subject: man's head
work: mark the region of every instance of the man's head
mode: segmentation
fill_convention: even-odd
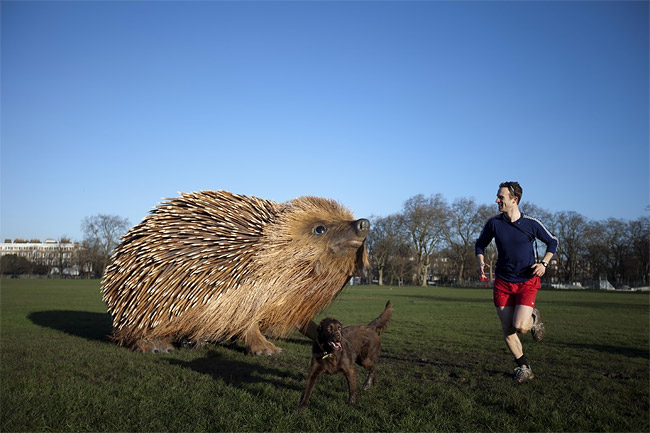
[[[504,182],[499,185],[499,189],[497,193],[497,198],[496,202],[501,212],[506,212],[513,208],[518,206],[520,202],[522,195],[522,189],[518,182],[510,181],[508,182]]]

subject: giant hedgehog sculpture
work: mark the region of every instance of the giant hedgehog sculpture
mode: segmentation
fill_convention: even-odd
[[[251,354],[272,354],[281,351],[264,337],[285,337],[296,326],[305,332],[312,318],[335,298],[351,276],[368,265],[365,241],[370,225],[367,219],[355,220],[350,212],[333,200],[313,197],[301,197],[283,204],[221,191],[205,191],[185,194],[162,203],[124,236],[114,253],[102,279],[103,298],[113,319],[113,337],[118,343],[143,352],[171,351],[174,343],[187,340],[193,342],[241,339]]]

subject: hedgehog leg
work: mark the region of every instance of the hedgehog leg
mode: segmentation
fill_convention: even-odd
[[[207,340],[200,339],[195,341],[190,339],[186,337],[185,337],[180,340],[180,346],[185,349],[197,350],[202,349],[209,344]]]
[[[267,340],[260,331],[258,326],[254,325],[248,330],[244,336],[244,343],[248,352],[254,355],[273,355],[282,352],[282,350]]]
[[[164,339],[155,339],[143,338],[136,341],[133,345],[133,350],[136,351],[146,353],[168,353],[174,351],[174,347],[168,340]]]

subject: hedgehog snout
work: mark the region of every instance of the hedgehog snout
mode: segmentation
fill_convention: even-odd
[[[334,254],[338,256],[346,254],[363,246],[365,239],[369,233],[370,223],[366,218],[351,222],[346,229],[336,233],[331,237],[328,243],[329,250]]]
[[[360,219],[356,221],[355,220],[354,227],[357,235],[365,237],[368,233],[370,228],[370,224],[369,220],[365,219]]]

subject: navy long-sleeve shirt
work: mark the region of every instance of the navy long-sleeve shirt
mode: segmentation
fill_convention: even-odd
[[[522,213],[521,217],[513,223],[530,235],[529,237],[513,226],[502,213],[488,220],[475,244],[475,253],[481,255],[494,237],[498,255],[495,272],[496,276],[505,281],[512,282],[524,282],[533,277],[531,267],[535,262],[535,256],[533,244],[531,237],[537,238],[546,244],[548,252],[555,254],[558,243],[557,238],[551,234],[539,220]]]

